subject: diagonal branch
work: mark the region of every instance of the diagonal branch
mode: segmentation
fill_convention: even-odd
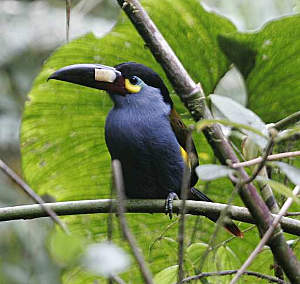
[[[119,160],[113,160],[112,165],[114,180],[118,198],[118,203],[117,210],[119,217],[120,225],[126,240],[131,248],[134,256],[139,266],[142,275],[146,284],[153,284],[152,276],[150,271],[147,266],[143,256],[139,249],[135,238],[132,234],[128,226],[127,221],[125,215],[125,197],[123,179],[121,164]]]
[[[147,45],[156,59],[161,65],[166,73],[175,90],[191,114],[194,120],[198,121],[203,118],[207,119],[211,119],[212,115],[206,103],[204,94],[200,85],[194,82],[185,69],[157,28],[141,5],[138,0],[118,0],[119,5],[121,6]],[[300,283],[300,265],[291,249],[289,247],[279,227],[271,237],[269,242],[273,253],[292,283]],[[271,213],[253,185],[250,183],[241,188],[239,193],[244,203],[251,213],[255,220],[259,229],[262,234],[267,231],[273,220]],[[231,165],[239,161],[231,145],[223,134],[219,125],[215,124],[206,128],[204,133],[215,154],[222,163],[228,161]],[[242,180],[245,181],[249,178],[246,172],[243,168],[239,168],[238,171]]]
[[[273,222],[255,249],[251,254],[249,257],[239,270],[233,279],[229,284],[233,284],[237,282],[238,280],[246,270],[247,268],[252,262],[257,255],[262,249],[268,241],[273,232],[278,224],[279,224],[280,220],[286,213],[288,209],[291,205],[293,201],[293,197],[289,197],[284,204],[279,212],[279,214],[275,217]],[[297,196],[300,190],[300,186],[296,186],[294,190],[293,191],[293,196]]]
[[[37,194],[35,192],[28,184],[24,181],[9,167],[0,159],[0,166],[1,170],[15,182],[32,200],[39,204],[40,207],[50,216],[53,221],[59,225],[66,234],[70,234],[68,228],[65,223],[63,223],[51,208],[44,206],[45,203],[43,199]]]

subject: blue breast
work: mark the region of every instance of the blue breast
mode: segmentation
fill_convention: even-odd
[[[106,143],[112,158],[121,160],[124,179],[126,195],[130,198],[166,198],[169,192],[173,192],[180,193],[181,183],[184,164],[181,156],[179,143],[178,143],[169,121],[169,116],[170,108],[162,100],[152,96],[152,100],[147,100],[147,104],[143,101],[134,100],[134,94],[124,98],[116,98],[124,101],[121,105],[117,104],[110,112],[106,120],[105,133]]]

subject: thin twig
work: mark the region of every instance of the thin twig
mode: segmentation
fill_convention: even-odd
[[[226,207],[222,210],[220,215],[216,223],[214,231],[210,239],[207,247],[205,251],[202,255],[199,266],[199,268],[198,272],[201,272],[203,268],[205,261],[209,253],[212,251],[213,245],[216,239],[218,233],[222,225],[223,221],[227,216],[228,218],[228,212],[230,208],[232,202],[235,196],[239,189],[240,183],[237,183],[226,205]]]
[[[188,245],[192,245],[190,244],[194,243],[196,235],[196,234],[199,230],[199,225],[201,221],[201,220],[200,216],[197,216],[194,223],[193,228],[191,235],[191,237]]]
[[[267,157],[267,161],[271,161],[278,160],[282,159],[295,157],[300,156],[300,151],[294,151],[292,152],[287,152],[270,155]],[[243,162],[232,164],[232,168],[246,167],[254,165],[262,162],[263,161],[263,157],[259,157],[257,158]]]
[[[279,121],[273,125],[271,126],[279,130],[285,129],[288,126],[292,124],[294,124],[300,121],[300,111],[298,111],[283,119]]]
[[[131,248],[136,260],[138,264],[142,275],[146,284],[153,284],[152,277],[151,273],[147,266],[143,256],[138,247],[136,241],[134,237],[131,233],[126,220],[125,213],[125,205],[124,207],[125,199],[124,188],[122,171],[121,164],[119,160],[113,160],[112,165],[114,180],[118,198],[118,213],[121,226],[124,236],[128,242]]]
[[[66,41],[69,42],[69,35],[70,25],[70,21],[71,5],[71,0],[66,0]]]
[[[215,246],[210,249],[213,250],[214,250],[222,246],[226,246],[227,244],[233,240],[237,239],[237,236],[233,236],[225,240],[220,243],[216,244]],[[255,228],[257,227],[254,225],[249,226],[247,229],[246,229],[241,232],[245,233],[254,229]]]
[[[112,210],[113,206],[112,199],[113,201],[113,187],[111,183],[110,189],[111,187],[110,194],[110,203],[109,210],[107,218],[107,238],[108,242],[110,242],[112,241],[113,229],[113,214]],[[113,276],[110,276],[107,282],[109,284],[113,284],[113,280],[114,280]],[[116,281],[115,281],[115,282],[119,283]]]
[[[110,212],[111,200],[109,199],[100,199],[98,200],[89,200],[73,201],[50,203],[44,203],[44,206],[51,209],[59,216],[85,214],[97,214],[102,213],[106,214]],[[0,221],[7,221],[25,219],[32,219],[44,217],[50,217],[41,206],[33,204],[34,205],[23,205],[0,208]],[[129,213],[165,213],[165,200],[139,199],[141,200],[127,200],[126,207],[126,211]],[[186,200],[186,214],[206,216],[207,214],[219,216],[222,210],[229,206],[224,204],[200,201]],[[231,219],[238,221],[254,224],[255,222],[247,208],[235,206],[230,206],[229,213]],[[293,235],[300,236],[300,221],[291,218],[283,217],[281,221],[281,224],[284,231]],[[175,200],[173,204],[173,208],[175,212],[179,212],[181,205],[181,200]],[[113,213],[117,212],[115,200],[113,203]],[[276,214],[272,214],[272,218],[276,217]]]
[[[269,209],[273,214],[278,214],[280,208],[273,192],[271,186],[267,183],[263,181],[258,180],[258,184],[261,192],[262,197]],[[283,271],[275,257],[273,256],[274,261],[274,265],[273,263],[275,277],[284,280],[284,275]],[[266,166],[264,166],[259,174],[261,176],[264,178],[269,179],[269,174],[271,174],[270,170],[268,173]]]
[[[300,212],[287,212],[285,216],[300,216]]]
[[[248,184],[252,182],[252,181],[256,179],[256,178],[259,174],[262,169],[265,165],[266,162],[269,155],[272,150],[274,143],[274,142],[273,138],[271,138],[267,146],[264,154],[261,161],[258,166],[255,170],[253,174],[247,179],[243,181],[244,184]]]
[[[188,194],[189,189],[191,172],[189,166],[185,164],[184,169],[181,190],[181,194],[182,206],[180,211],[180,215],[178,231],[178,281],[181,282],[181,281],[184,277],[184,235],[185,227],[186,201]],[[189,133],[188,133],[186,141],[187,148],[186,150],[188,154],[188,158],[187,162],[189,163],[189,159],[192,146],[192,132],[189,128]]]
[[[27,184],[9,167],[0,159],[0,167],[4,173],[12,179],[29,197],[41,206],[43,210],[47,213],[55,223],[57,223],[66,234],[70,234],[70,232],[67,227],[65,223],[63,223],[54,211],[50,208],[44,205],[45,204],[43,200],[40,196],[36,194],[34,190]]]
[[[117,283],[120,284],[126,284],[126,282],[118,276],[116,275],[112,276],[111,275],[111,279]]]
[[[209,272],[205,273],[201,273],[197,275],[188,277],[186,278],[182,281],[183,283],[208,277],[215,276],[226,276],[235,274],[239,271],[237,270],[225,270],[227,271]],[[289,284],[288,283],[278,278],[263,274],[256,272],[250,271],[246,271],[245,270],[244,275],[253,276],[258,278],[267,280],[274,283],[287,284]]]
[[[174,226],[178,221],[180,219],[177,219],[175,220],[167,225],[167,226],[160,234],[151,244],[149,248],[149,259],[151,255],[151,253],[153,248],[156,243],[164,238],[164,236],[168,230]]]
[[[241,276],[252,262],[257,255],[268,241],[276,227],[279,223],[281,218],[285,215],[288,209],[291,205],[293,201],[293,197],[289,197],[284,204],[280,210],[278,215],[277,215],[273,221],[273,222],[266,232],[257,246],[239,270],[235,276],[230,283],[231,284],[232,284],[236,283]],[[300,186],[296,186],[293,191],[293,195],[296,197],[300,190]]]
[[[113,186],[111,185],[110,201],[109,210],[107,218],[107,236],[109,243],[112,239],[113,229]]]

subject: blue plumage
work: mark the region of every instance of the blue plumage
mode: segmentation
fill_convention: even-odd
[[[106,144],[113,159],[119,159],[122,165],[126,194],[129,198],[166,198],[170,192],[180,193],[181,181],[183,172],[184,164],[180,151],[180,146],[172,129],[170,124],[169,115],[171,110],[170,105],[164,102],[159,89],[148,86],[144,82],[140,93],[131,94],[127,96],[121,96],[117,94],[110,94],[111,97],[115,104],[107,117],[105,129]]]
[[[184,167],[184,161],[182,155],[187,159],[186,149],[187,145],[188,130],[174,109],[172,100],[165,85],[156,72],[141,64],[129,62],[112,67],[96,64],[78,64],[65,67],[53,73],[49,78],[73,83],[107,91],[114,102],[114,106],[107,117],[105,129],[106,143],[112,158],[121,161],[125,186],[125,192],[128,198],[155,199],[166,198],[166,211],[172,218],[172,202],[180,193]],[[198,179],[195,170],[198,164],[198,157],[196,149],[192,141],[188,161],[191,171],[189,198],[198,200],[211,201],[205,194],[193,187]],[[242,238],[243,234],[231,220],[227,220],[224,225],[231,233]],[[219,218],[214,214],[207,214],[208,218],[215,222]]]

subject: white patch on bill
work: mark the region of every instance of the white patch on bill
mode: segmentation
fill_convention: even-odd
[[[115,72],[113,70],[105,69],[95,69],[95,80],[97,81],[113,83],[117,77]]]

